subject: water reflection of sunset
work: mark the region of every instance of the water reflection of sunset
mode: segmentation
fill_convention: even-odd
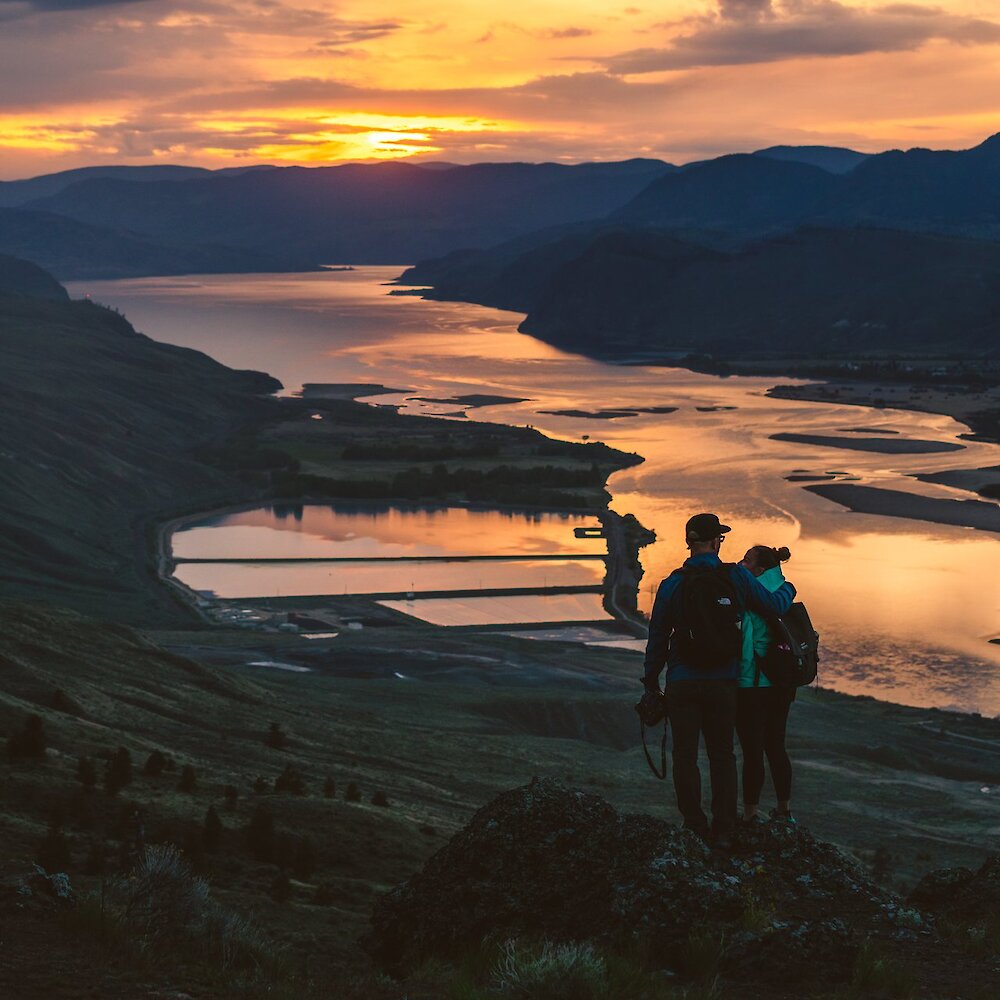
[[[261,508],[225,514],[189,525],[171,538],[175,557],[222,558],[392,558],[422,556],[460,556],[518,554],[602,554],[605,550],[602,540],[575,537],[574,528],[596,526],[596,518],[577,515],[472,509],[464,507],[423,508],[384,504],[361,505],[341,504],[329,507],[314,505]]]
[[[681,528],[690,512],[714,508],[734,527],[722,555],[737,560],[752,543],[787,544],[793,552],[787,571],[815,616],[824,638],[823,682],[854,691],[886,694],[919,705],[943,701],[1000,713],[1000,647],[985,642],[1000,622],[1000,538],[985,532],[850,512],[785,478],[798,472],[847,474],[867,483],[933,496],[961,497],[960,491],[912,479],[915,473],[1000,464],[1000,448],[970,440],[962,450],[940,454],[892,455],[772,440],[770,435],[790,430],[840,436],[849,428],[876,428],[912,439],[955,442],[964,428],[949,417],[917,412],[767,398],[772,379],[716,378],[668,368],[607,365],[553,349],[515,331],[519,316],[473,306],[388,296],[381,283],[397,276],[398,269],[372,268],[338,274],[206,277],[194,283],[165,279],[90,284],[78,287],[122,308],[143,331],[165,341],[206,348],[205,311],[211,309],[211,353],[228,364],[271,371],[292,388],[304,381],[365,382],[408,388],[396,401],[412,412],[426,412],[434,406],[408,400],[409,395],[446,396],[475,392],[527,397],[528,402],[469,410],[469,418],[533,425],[554,436],[578,441],[584,435],[645,456],[645,463],[616,473],[610,481],[614,510],[633,513],[659,537],[644,551],[640,604],[649,607],[652,588],[685,557]],[[608,421],[544,415],[539,410],[595,407],[677,405],[677,412]],[[418,536],[404,532],[395,541],[406,547]]]

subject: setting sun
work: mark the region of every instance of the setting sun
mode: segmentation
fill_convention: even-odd
[[[191,3],[165,14],[154,5],[139,2],[75,4],[29,0],[1,3],[0,74],[0,143],[7,177],[93,162],[239,164],[257,160],[310,163],[432,156],[462,163],[485,159],[617,159],[636,151],[675,162],[780,143],[845,145],[865,151],[906,145],[965,146],[1000,124],[1000,22],[977,0],[954,0],[938,5],[842,4],[808,0],[678,0],[653,7],[557,2],[509,4],[499,15],[471,2],[428,3],[404,0],[390,6],[351,0],[330,11],[296,0],[264,6],[240,0],[209,6]]]

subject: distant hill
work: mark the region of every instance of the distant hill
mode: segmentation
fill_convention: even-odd
[[[654,159],[575,164],[396,162],[314,167],[257,167],[215,172],[186,167],[90,168],[0,185],[0,211],[39,213],[20,216],[0,215],[0,251],[38,261],[64,279],[195,272],[294,270],[339,263],[380,264],[416,261],[530,240],[540,249],[532,265],[547,266],[541,246],[564,227],[589,227],[593,233],[643,227],[672,232],[676,238],[726,250],[804,227],[874,227],[1000,241],[1000,135],[972,149],[957,151],[908,150],[869,155],[838,147],[785,145],[675,167]],[[99,233],[71,228],[71,224],[95,228]]]
[[[803,163],[819,167],[831,173],[846,173],[871,156],[848,148],[823,146],[799,146],[779,145],[755,151],[753,155],[772,159]]]
[[[60,283],[49,273],[34,263],[0,253],[0,296],[26,296],[57,301],[65,301],[69,299],[69,295]]]
[[[659,161],[636,160],[619,163],[553,164],[480,164],[437,170],[401,163],[311,168],[294,167],[249,172],[235,176],[140,182],[105,177],[79,181],[51,197],[34,200],[26,207],[65,216],[80,222],[142,234],[155,241],[186,245],[212,243],[263,254],[288,253],[320,263],[399,263],[448,252],[459,247],[487,246],[545,227],[601,218],[626,203],[651,182],[674,168]]]
[[[745,154],[734,154],[701,163],[663,177],[654,182],[612,217],[621,224],[652,226],[663,229],[694,227],[747,234],[765,233],[785,227],[817,210],[837,180],[834,175],[817,166]]]
[[[871,229],[808,229],[754,244],[740,251],[725,251],[679,240],[670,233],[648,230],[605,231],[581,242],[567,237],[550,245],[551,265],[541,277],[524,266],[537,247],[519,258],[494,260],[488,253],[457,268],[454,258],[425,262],[408,274],[435,285],[434,297],[469,298],[490,305],[517,305],[528,314],[520,329],[563,348],[608,357],[657,352],[706,352],[728,358],[815,354],[852,356],[938,352],[995,356],[1000,348],[1000,244]]]
[[[171,165],[152,165],[148,166],[96,166],[73,169],[22,180],[0,182],[0,207],[18,207],[32,200],[52,196],[75,183],[94,178],[112,178],[140,182],[149,182],[198,178],[221,177],[250,170],[271,169],[265,166],[257,166],[242,168],[226,168],[214,171],[205,168]]]
[[[967,236],[988,239],[1000,239],[1000,133],[974,148],[958,152],[921,149],[887,152],[869,158],[849,174],[837,180],[815,213],[814,221],[842,225],[863,224]]]
[[[720,230],[749,239],[788,231],[804,225],[847,226],[863,225],[1000,240],[1000,138],[999,134],[972,149],[960,151],[893,151],[867,157],[846,172],[833,173],[809,156],[739,154],[706,161],[659,178],[613,216],[619,223],[668,229],[683,227]]]
[[[37,262],[64,280],[93,279],[193,273],[217,273],[309,270],[316,265],[307,257],[258,252],[212,244],[190,245],[168,243],[130,231],[82,222],[50,212],[0,208],[0,251]]]

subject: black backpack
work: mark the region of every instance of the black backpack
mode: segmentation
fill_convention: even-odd
[[[743,608],[732,580],[732,564],[723,564],[716,566],[683,567],[680,588],[680,623],[676,629],[678,651],[685,663],[696,669],[709,670],[720,668],[738,659],[742,650],[742,626]]]
[[[771,640],[764,656],[757,661],[761,671],[772,685],[790,687],[804,686],[813,682],[817,676],[819,655],[819,635],[814,629],[804,604],[796,601],[783,616],[767,618],[771,634]]]

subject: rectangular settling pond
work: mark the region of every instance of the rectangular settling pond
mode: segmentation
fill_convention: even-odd
[[[474,626],[498,624],[524,624],[544,622],[600,621],[610,617],[604,609],[600,593],[580,594],[538,594],[522,596],[497,596],[379,601],[384,606],[438,626]]]
[[[335,596],[527,588],[600,585],[604,575],[604,562],[599,560],[567,560],[476,561],[394,561],[329,563],[325,562],[284,563],[280,562],[180,563],[174,576],[194,591],[223,599],[240,599],[256,597]]]

